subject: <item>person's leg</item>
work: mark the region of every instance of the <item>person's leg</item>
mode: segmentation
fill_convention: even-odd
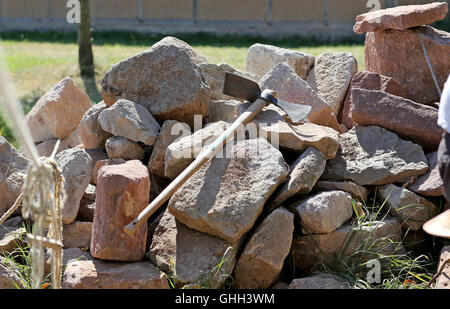
[[[444,184],[444,196],[448,203],[450,203],[450,134],[446,132],[443,137],[439,146],[437,157],[439,170]]]

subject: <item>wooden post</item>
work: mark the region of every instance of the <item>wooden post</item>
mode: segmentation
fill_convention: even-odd
[[[221,150],[226,143],[234,137],[234,133],[247,124],[269,103],[262,99],[257,99],[229,128],[206,149],[204,149],[190,165],[179,175],[174,179],[172,183],[161,192],[136,218],[131,223],[124,227],[125,233],[132,234],[136,228],[143,223],[173,195],[186,181],[220,150]],[[270,94],[276,98],[276,94],[270,90],[265,90],[261,95],[261,97],[266,97]]]
[[[267,25],[271,25],[272,23],[272,0],[267,0],[267,10],[266,21]]]

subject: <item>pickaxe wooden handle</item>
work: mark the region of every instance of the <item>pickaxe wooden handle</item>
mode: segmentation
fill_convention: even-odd
[[[166,187],[132,222],[124,227],[124,231],[129,234],[132,235],[137,227],[148,220],[148,218],[166,202],[183,184],[225,145],[228,141],[234,137],[234,133],[247,124],[269,103],[262,98],[268,98],[270,95],[276,98],[276,92],[269,90],[265,90],[257,100],[249,106],[249,108],[218,138],[207,148],[202,151],[193,162]]]

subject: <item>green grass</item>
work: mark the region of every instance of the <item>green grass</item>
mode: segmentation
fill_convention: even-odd
[[[72,32],[7,32],[0,35],[7,57],[7,62],[10,69],[20,97],[29,95],[33,93],[44,93],[65,76],[71,76],[81,88],[85,88],[79,74],[77,58],[78,50],[76,33]],[[177,36],[191,45],[211,63],[227,63],[241,70],[245,70],[246,56],[248,48],[253,44],[259,42],[278,46],[311,54],[316,56],[324,52],[341,51],[348,51],[353,53],[358,61],[360,70],[364,70],[364,63],[363,42],[353,41],[345,41],[338,43],[326,43],[294,37],[279,39],[258,38],[243,36],[220,36],[199,34],[197,35],[181,35]],[[97,82],[109,68],[115,63],[149,48],[164,36],[149,35],[123,32],[102,32],[93,34],[93,49],[96,68],[96,76]],[[92,101],[96,103],[100,98],[90,95]]]
[[[430,288],[430,282],[436,269],[438,257],[430,251],[430,253],[418,255],[404,250],[402,243],[409,231],[405,232],[401,241],[397,242],[388,237],[373,237],[373,231],[367,236],[363,231],[364,227],[377,225],[386,218],[388,213],[386,205],[387,199],[380,203],[376,202],[376,190],[371,205],[363,203],[363,208],[366,215],[360,216],[356,209],[354,200],[354,210],[355,214],[353,224],[356,229],[347,239],[343,247],[332,262],[328,264],[324,264],[318,269],[317,273],[329,273],[334,275],[346,282],[351,286],[362,289],[425,289]],[[376,259],[380,262],[381,268],[381,281],[373,283],[368,281],[368,272],[371,268],[367,265],[372,259]],[[351,242],[362,237],[364,239],[356,249],[349,254],[345,251]],[[392,250],[388,253],[386,250],[387,246],[391,246]]]

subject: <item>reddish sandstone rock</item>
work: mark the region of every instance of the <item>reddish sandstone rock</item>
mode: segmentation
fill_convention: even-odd
[[[353,32],[360,34],[374,31],[392,29],[403,30],[418,26],[431,24],[436,21],[444,19],[448,11],[448,4],[445,2],[437,2],[421,5],[415,5],[399,6],[382,10],[378,10],[356,16],[356,22],[353,28]]]
[[[119,164],[106,165],[100,168],[97,181],[96,209],[92,229],[91,252],[92,256],[105,260],[128,261],[136,261],[142,259],[145,253],[145,249],[147,232],[147,225],[143,224],[137,229],[134,235],[128,235],[123,231],[123,227],[129,223],[147,206],[149,201],[150,183],[148,169],[139,160],[134,160]]]
[[[352,79],[349,90],[347,93],[342,112],[340,116],[340,120],[348,129],[352,128],[355,124],[352,118],[353,105],[351,98],[351,90],[357,88],[382,91],[387,93],[409,99],[411,98],[411,96],[406,88],[395,80],[395,79],[372,72],[364,71],[356,73]]]
[[[422,26],[413,29],[403,30],[391,30],[371,32],[366,34],[365,49],[365,61],[367,70],[391,77],[395,79],[409,90],[415,102],[427,104],[439,101],[439,94],[436,88],[424,55],[418,35],[422,37],[429,58],[441,91],[450,71],[450,33],[438,30],[428,26]]]
[[[353,89],[351,95],[352,96],[353,108],[352,116],[354,121],[361,125],[367,126],[372,125],[380,126],[397,133],[402,137],[420,145],[425,149],[429,151],[434,151],[438,148],[442,135],[442,130],[437,124],[438,110],[432,107],[419,104],[403,98],[378,91],[359,89]]]

